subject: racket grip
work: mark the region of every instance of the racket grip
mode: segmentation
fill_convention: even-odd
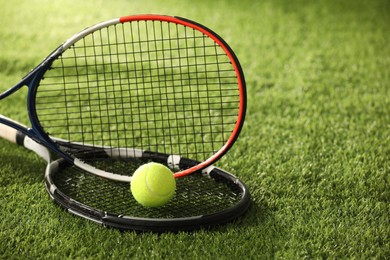
[[[43,146],[27,136],[23,133],[3,123],[0,123],[0,138],[2,138],[19,145],[24,147],[34,152],[40,156],[48,162],[51,160],[50,154],[47,148]]]
[[[9,141],[13,143],[18,143],[17,140],[18,140],[17,135],[18,137],[18,131],[15,129],[4,124],[0,124],[0,137]]]

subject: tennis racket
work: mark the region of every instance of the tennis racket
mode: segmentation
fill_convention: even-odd
[[[0,137],[22,146],[36,153],[48,162],[45,175],[46,190],[53,200],[68,212],[83,218],[102,224],[107,227],[117,228],[121,230],[151,231],[155,232],[180,231],[188,231],[203,228],[209,228],[234,221],[247,212],[251,204],[251,196],[245,184],[231,174],[221,169],[211,166],[202,171],[198,171],[184,178],[177,179],[177,189],[174,197],[169,203],[159,208],[145,208],[138,204],[131,195],[128,183],[103,178],[79,168],[63,158],[54,159],[48,149],[24,134],[6,125],[0,124]],[[158,154],[146,157],[125,157],[109,159],[105,156],[100,157],[94,154],[95,160],[110,164],[113,170],[118,173],[127,172],[129,168],[133,171],[143,164],[152,161],[160,161]],[[67,148],[86,154],[97,153],[88,146],[75,145]],[[188,167],[197,163],[187,159],[186,162],[191,162]],[[181,166],[186,168],[186,163]]]
[[[243,126],[246,108],[246,90],[244,76],[236,55],[223,39],[211,30],[197,23],[183,18],[157,15],[138,15],[118,18],[99,23],[76,34],[62,44],[12,88],[0,94],[0,101],[25,86],[28,87],[27,105],[31,126],[28,130],[4,116],[0,116],[0,122],[13,128],[53,151],[72,164],[84,170],[109,179],[127,182],[131,181],[131,172],[124,173],[113,170],[110,164],[101,163],[101,157],[116,158],[143,157],[150,156],[170,165],[174,169],[175,177],[185,176],[210,166],[223,156],[234,144]],[[72,149],[80,145],[83,149]],[[91,148],[86,152],[85,147]]]

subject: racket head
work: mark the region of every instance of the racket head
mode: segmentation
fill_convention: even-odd
[[[216,167],[208,167],[206,171],[198,171],[183,178],[177,179],[177,188],[174,198],[167,204],[158,208],[147,208],[142,206],[135,201],[130,192],[130,187],[128,183],[120,182],[103,178],[90,173],[76,167],[63,159],[58,159],[47,166],[45,177],[46,189],[52,199],[68,212],[101,224],[105,226],[122,230],[128,230],[162,232],[190,231],[202,228],[210,228],[233,221],[247,212],[251,204],[251,196],[245,184],[229,173]],[[153,160],[149,158],[130,158],[112,161],[113,167],[135,169],[145,163]]]
[[[246,107],[246,91],[244,75],[238,59],[227,43],[213,31],[197,23],[183,18],[157,15],[137,15],[113,19],[88,28],[72,37],[58,48],[21,82],[29,85],[29,97],[28,104],[30,120],[35,138],[68,160],[73,161],[80,158],[63,147],[56,139],[69,140],[70,144],[76,143],[108,148],[104,150],[128,147],[168,155],[175,164],[182,157],[191,159],[198,163],[175,173],[175,177],[180,177],[202,169],[216,162],[230,149],[238,137],[244,123]],[[78,160],[80,165],[89,162]]]

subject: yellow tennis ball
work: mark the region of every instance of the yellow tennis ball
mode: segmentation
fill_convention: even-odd
[[[175,192],[176,186],[176,182],[173,174],[171,170],[162,164],[152,162],[143,165],[138,168],[134,173],[132,177],[130,188],[134,198],[138,202],[142,205],[146,207],[158,207],[163,205],[167,203],[173,196]]]

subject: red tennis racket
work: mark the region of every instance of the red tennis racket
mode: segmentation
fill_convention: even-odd
[[[22,132],[84,170],[113,180],[130,181],[132,172],[127,173],[117,172],[112,166],[112,158],[149,157],[169,165],[174,169],[176,178],[205,168],[220,159],[232,146],[239,134],[244,122],[246,106],[246,93],[244,76],[237,57],[223,39],[205,26],[183,18],[157,15],[138,15],[122,17],[99,23],[76,34],[62,44],[12,88],[0,94],[0,101],[25,86],[29,87],[27,102],[31,128],[27,129],[0,115],[0,122]],[[108,167],[101,158],[109,158]],[[73,149],[76,145],[84,149]]]

